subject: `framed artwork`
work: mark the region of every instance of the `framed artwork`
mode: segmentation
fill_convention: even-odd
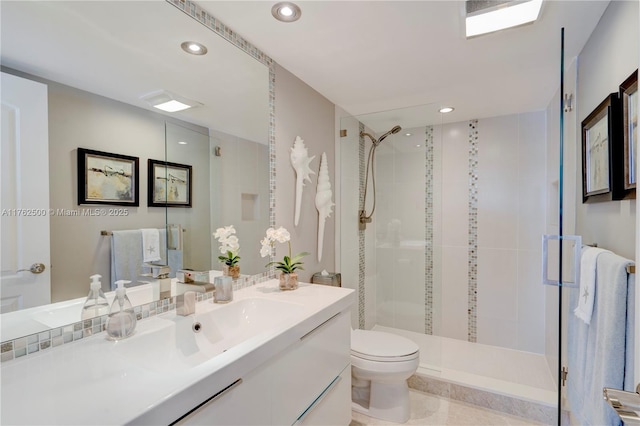
[[[192,207],[192,166],[150,159],[148,161],[148,206],[163,207]]]
[[[636,198],[636,173],[638,134],[638,70],[636,70],[620,85],[619,96],[621,101],[622,115],[622,137],[623,145],[622,166],[624,173],[622,180],[622,190],[620,195],[624,198]]]
[[[134,157],[86,149],[78,148],[77,166],[78,170],[78,204],[104,204],[130,206],[139,206],[139,157]]]
[[[612,93],[596,107],[592,113],[582,122],[582,165],[583,187],[583,202],[606,201],[611,200],[613,161],[612,146],[616,137],[616,121],[614,117],[618,114],[618,93]]]

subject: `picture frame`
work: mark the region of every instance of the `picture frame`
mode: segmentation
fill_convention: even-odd
[[[612,200],[613,178],[613,159],[614,155],[613,148],[614,143],[618,138],[617,118],[619,117],[619,98],[617,93],[611,93],[581,122],[582,134],[582,173],[583,203],[607,201]]]
[[[621,106],[622,124],[622,136],[623,150],[621,154],[621,168],[624,171],[620,178],[621,182],[618,186],[614,199],[632,199],[636,198],[636,181],[637,179],[636,172],[638,138],[638,70],[635,70],[619,87],[619,95]]]
[[[158,160],[148,159],[148,206],[155,207],[192,207],[192,166]]]
[[[105,152],[82,148],[77,149],[77,199],[78,205],[89,204],[102,204],[126,206],[139,206],[139,158],[131,156]]]

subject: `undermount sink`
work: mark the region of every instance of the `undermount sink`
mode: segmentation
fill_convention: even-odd
[[[200,302],[196,308],[196,314],[188,316],[166,315],[159,316],[148,322],[139,323],[139,328],[134,335],[127,339],[114,342],[113,351],[118,355],[124,357],[143,368],[161,372],[182,371],[195,367],[228,350],[283,323],[291,320],[305,310],[302,306],[292,303],[256,298],[233,301],[227,305],[216,305],[211,309],[204,312],[197,311],[204,304],[205,309],[213,307],[205,305],[212,302]]]

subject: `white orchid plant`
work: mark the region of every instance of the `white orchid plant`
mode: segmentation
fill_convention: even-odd
[[[239,239],[234,235],[236,231],[233,225],[231,225],[217,229],[213,235],[220,243],[219,249],[222,255],[217,258],[221,261],[220,262],[232,267],[237,265],[240,259],[238,255],[239,249]]]
[[[268,256],[271,252],[272,248],[276,242],[283,243],[288,243],[289,251],[289,256],[284,256],[283,261],[272,261],[265,266],[276,265],[275,268],[287,274],[293,273],[298,269],[303,270],[301,259],[310,253],[303,252],[292,257],[292,252],[290,238],[290,233],[283,227],[279,227],[278,229],[268,228],[266,232],[266,237],[261,241],[262,247],[260,251],[261,256],[264,257]]]

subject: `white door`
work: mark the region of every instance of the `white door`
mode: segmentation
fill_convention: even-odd
[[[8,74],[2,72],[1,77],[1,148],[0,155],[1,215],[0,238],[0,296],[2,313],[50,303],[51,299],[50,282],[50,248],[48,122],[47,85]]]

